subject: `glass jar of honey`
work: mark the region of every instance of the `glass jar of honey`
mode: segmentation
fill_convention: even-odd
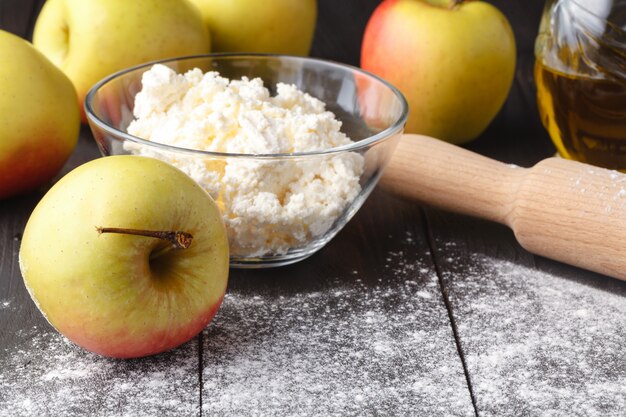
[[[537,98],[541,119],[559,153],[562,157],[608,168],[626,171],[626,0],[548,0],[544,12],[535,46],[535,80],[537,88]]]

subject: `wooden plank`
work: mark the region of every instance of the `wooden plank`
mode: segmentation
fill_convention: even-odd
[[[87,352],[75,346],[50,329],[48,325],[42,324],[20,330],[16,337],[19,343],[5,348],[0,359],[0,416],[72,416],[95,415],[161,416],[168,415],[194,416],[199,414],[198,345],[197,339],[177,349],[158,356],[132,361],[111,360]]]
[[[620,318],[626,313],[626,283],[536,257],[523,250],[506,227],[444,212],[428,209],[426,215],[434,255],[444,286],[479,416],[558,415],[624,415],[626,408],[626,369],[623,352],[626,341],[626,322]],[[480,139],[467,147],[497,159],[527,166],[554,153],[554,149],[539,120],[535,102],[532,70],[534,57],[527,52],[520,55],[515,83],[507,104],[495,122]],[[541,5],[532,3],[522,6],[536,10],[525,12],[537,20]],[[524,45],[530,45],[528,38],[535,35],[526,30]],[[526,27],[533,27],[533,22],[518,23]],[[518,5],[504,6],[509,12]]]
[[[0,202],[0,416],[63,415],[198,415],[200,411],[200,395],[198,338],[174,351],[150,358],[128,361],[109,360],[84,351],[69,342],[52,329],[36,308],[23,285],[17,259],[21,234],[30,213],[46,189],[29,195]],[[96,146],[87,128],[83,127],[78,147],[60,175],[99,155]]]
[[[409,415],[419,412],[421,416],[474,416],[474,409],[425,237],[419,208],[376,191],[353,221],[322,251],[300,264],[268,271],[233,271],[227,297],[213,324],[204,332],[203,351],[203,414],[208,415]]]
[[[547,415],[623,415],[626,408],[626,370],[623,349],[626,341],[626,283],[541,259],[537,260],[518,246],[511,232],[500,226],[460,216],[428,210],[428,220],[434,239],[435,255],[444,280],[476,402],[478,414],[482,416]]]

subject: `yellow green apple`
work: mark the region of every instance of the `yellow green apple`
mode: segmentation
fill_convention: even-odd
[[[46,183],[56,175],[72,152],[76,144],[80,126],[79,111],[76,99],[76,93],[71,82],[62,72],[28,42],[10,33],[0,30],[0,198],[7,198],[33,189]]]
[[[197,183],[177,168],[156,159],[127,155],[100,158],[76,168],[54,185],[38,204],[29,219],[24,232],[19,255],[19,262],[25,284],[37,306],[55,328],[78,345],[102,355],[121,358],[141,357],[169,350],[191,339],[206,326],[217,312],[226,290],[229,264],[228,240],[222,218],[214,201]]]
[[[187,55],[210,53],[210,38],[198,9],[186,0],[47,0],[36,22],[33,38],[33,44],[66,73],[75,85],[81,106],[88,90],[99,80],[116,71],[149,61]]]
[[[268,1],[250,0],[191,0],[200,10],[209,29],[212,41],[212,47],[215,52],[245,52],[285,54],[306,56],[309,52],[313,37],[317,15],[317,0],[272,0]]]
[[[483,1],[441,0],[385,0],[377,7],[367,24],[363,39],[361,55],[361,66],[394,84],[406,97],[410,107],[410,113],[406,128],[407,132],[429,135],[457,144],[468,142],[481,134],[499,111],[506,100],[514,75],[516,60],[516,49],[514,35],[507,19],[497,8]]]

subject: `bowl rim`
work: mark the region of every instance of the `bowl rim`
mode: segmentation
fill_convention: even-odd
[[[408,102],[400,90],[384,79],[370,72],[349,64],[341,63],[327,59],[278,54],[252,53],[211,53],[177,57],[150,61],[118,71],[104,78],[92,86],[87,94],[83,105],[88,121],[110,134],[138,144],[172,152],[217,157],[268,159],[279,158],[296,158],[317,155],[325,155],[358,150],[366,148],[375,143],[381,142],[397,133],[403,129],[408,117],[409,107]],[[378,81],[391,90],[400,103],[402,110],[399,116],[391,126],[371,136],[348,144],[330,148],[312,151],[285,153],[255,154],[219,152],[180,147],[152,141],[135,136],[109,125],[96,115],[92,107],[92,102],[96,94],[105,84],[130,72],[158,64],[197,59],[202,58],[246,58],[285,59],[299,61],[313,61],[345,70],[351,70]]]

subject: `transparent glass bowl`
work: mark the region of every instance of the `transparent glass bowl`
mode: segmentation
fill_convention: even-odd
[[[127,127],[133,119],[134,98],[141,89],[142,74],[153,66],[153,62],[116,73],[96,84],[86,96],[85,108],[90,127],[103,156],[122,154],[140,154],[162,159],[180,168],[194,178],[209,192],[219,205],[228,230],[233,267],[255,268],[285,265],[308,257],[324,246],[339,232],[362,205],[378,181],[403,131],[408,111],[407,103],[400,92],[384,80],[357,68],[328,61],[300,57],[248,54],[212,54],[158,61],[181,74],[198,67],[204,72],[217,70],[222,77],[233,79],[260,77],[273,96],[278,82],[291,84],[324,102],[342,123],[341,131],[353,140],[351,144],[319,151],[284,154],[234,154],[202,151],[171,146],[138,138],[127,133]],[[204,178],[215,178],[210,183],[198,180],[192,173],[204,169]],[[237,183],[238,175],[246,178],[245,182]]]

